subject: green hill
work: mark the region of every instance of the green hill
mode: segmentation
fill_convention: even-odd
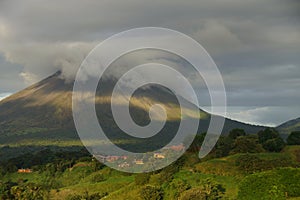
[[[275,128],[286,138],[291,132],[296,131],[300,131],[300,118],[296,118],[298,119],[294,119],[286,122],[282,124]]]
[[[91,198],[104,197],[111,200],[120,199],[136,199],[143,200],[143,191],[149,187],[154,190],[148,194],[150,198],[153,192],[161,192],[163,199],[185,199],[196,191],[207,192],[213,191],[219,188],[219,194],[223,197],[220,199],[261,199],[266,198],[261,192],[268,193],[269,188],[275,188],[274,192],[277,196],[271,195],[273,200],[300,197],[299,182],[300,170],[294,167],[299,166],[299,158],[300,146],[288,146],[278,153],[272,153],[236,154],[225,157],[202,160],[193,160],[194,153],[187,153],[178,161],[172,165],[164,169],[148,174],[131,174],[119,172],[109,168],[99,165],[97,167],[91,157],[79,157],[64,155],[66,166],[57,172],[52,171],[52,166],[57,166],[57,163],[48,164],[34,168],[33,173],[25,174],[15,172],[9,173],[1,177],[0,186],[0,192],[7,183],[18,183],[20,192],[23,186],[30,187],[29,183],[38,187],[42,186],[39,191],[44,187],[48,187],[52,188],[47,195],[51,199],[74,199]],[[254,172],[247,172],[237,164],[242,156],[250,156],[258,157],[260,160],[256,165],[262,162],[266,162]],[[68,164],[68,159],[73,157],[75,159],[72,163]],[[292,158],[287,162],[277,162],[287,158]],[[245,191],[245,184],[252,189]],[[51,154],[44,152],[44,155],[51,155]],[[261,196],[255,196],[256,192]],[[284,188],[276,188],[280,186]]]

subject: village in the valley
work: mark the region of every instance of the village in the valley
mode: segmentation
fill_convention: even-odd
[[[144,165],[149,164],[153,165],[158,162],[162,162],[166,159],[172,158],[172,156],[181,155],[182,151],[183,153],[186,147],[182,144],[178,144],[180,145],[176,145],[165,147],[162,150],[158,152],[152,152],[146,153],[146,155],[140,158],[133,157],[125,155],[107,155],[95,154],[93,155],[93,159],[97,159],[99,161],[103,163],[109,163],[109,164],[121,169],[132,167],[141,167],[141,169]],[[18,173],[25,174],[32,173],[33,171],[32,169],[28,168],[21,168],[17,170]],[[69,169],[72,170],[72,168]]]
[[[147,163],[148,162],[154,163],[156,161],[161,161],[165,159],[167,159],[167,157],[172,157],[172,154],[176,155],[177,154],[184,151],[185,148],[183,144],[178,144],[180,145],[175,145],[167,147],[164,147],[161,151],[157,152],[150,152],[145,154],[147,155],[141,158],[136,158],[125,155],[108,155],[94,154],[93,157],[100,161],[100,162],[105,163],[115,164],[117,168],[125,168],[135,166],[141,166]]]

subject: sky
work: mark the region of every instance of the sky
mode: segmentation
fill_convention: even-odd
[[[173,29],[181,32],[191,37],[200,43],[211,56],[217,65],[223,77],[226,89],[228,101],[228,117],[250,123],[274,126],[294,118],[300,117],[300,55],[300,2],[296,0],[203,0],[166,0],[154,1],[132,0],[103,0],[99,1],[89,0],[85,1],[77,0],[54,0],[50,1],[28,0],[21,1],[9,0],[0,0],[0,100],[8,95],[20,90],[54,73],[58,70],[62,71],[66,79],[72,78],[86,55],[100,42],[112,35],[132,28],[152,26]],[[201,95],[205,93],[200,86],[197,94]],[[205,109],[210,110],[207,105],[203,105]]]

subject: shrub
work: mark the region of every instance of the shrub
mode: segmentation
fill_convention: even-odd
[[[279,137],[279,134],[275,129],[271,128],[266,128],[266,129],[259,131],[258,134],[259,143],[263,144],[264,143],[268,140],[271,139]]]
[[[263,160],[254,155],[249,154],[245,154],[238,157],[235,162],[236,166],[238,166],[239,169],[247,173],[252,173],[258,171],[262,170],[261,169],[262,164]]]
[[[282,138],[273,138],[275,139],[270,139],[266,141],[263,145],[263,148],[271,152],[280,152],[285,146],[285,144]]]
[[[156,179],[157,183],[162,184],[167,182],[171,182],[173,178],[175,173],[178,172],[182,164],[182,163],[177,161],[177,162],[174,163],[162,169],[160,173],[156,175],[157,181]]]
[[[180,200],[193,200],[206,199],[206,194],[202,192],[201,188],[193,188],[183,193],[182,194],[179,199]]]
[[[143,187],[142,187],[140,191],[140,197],[144,200],[162,200],[163,198],[163,192],[160,187],[150,186],[152,185],[148,185]]]
[[[40,185],[33,183],[25,183],[27,184],[22,184],[11,187],[10,192],[13,197],[15,197],[11,199],[29,199],[42,200],[48,197],[48,191]]]
[[[238,198],[239,199],[244,200],[263,199],[261,200],[268,199],[281,200],[285,199],[285,194],[284,196],[283,188],[279,181],[279,177],[272,173],[268,172],[263,172],[261,173],[253,174],[245,178],[241,183],[239,187]]]
[[[245,178],[241,183],[239,187],[238,199],[244,200],[261,199],[271,199],[278,200],[285,199],[288,197],[295,197],[300,196],[300,190],[299,192],[300,184],[299,180],[300,178],[300,169],[288,168],[281,168],[283,169],[271,170],[273,171],[262,172],[250,175]]]
[[[179,179],[173,179],[173,181],[169,184],[169,188],[171,195],[170,199],[178,199],[178,198],[180,195],[181,194],[185,191],[190,189],[191,187],[185,180]]]
[[[271,128],[266,128],[265,130],[258,132],[258,135],[259,141],[262,145],[265,150],[272,152],[278,152],[282,150],[284,148],[285,144],[284,140],[281,138],[279,134],[275,129]]]
[[[257,136],[253,135],[250,135],[246,136],[241,136],[237,138],[234,142],[232,149],[230,153],[232,154],[241,153],[259,153],[264,151],[261,145],[259,144]]]
[[[231,151],[234,141],[235,140],[229,137],[223,137],[221,136],[218,141],[215,147],[215,156],[218,157],[223,157],[228,156],[230,151]]]
[[[236,160],[235,163],[235,165],[242,171],[248,173],[260,172],[261,171],[269,170],[281,167],[290,167],[295,165],[293,160],[289,157],[279,158],[269,160],[265,160],[261,159],[255,155],[247,154],[239,156]]]
[[[202,182],[200,187],[194,188],[193,188],[182,193],[182,194],[179,199],[182,200],[197,200],[202,199],[211,200],[215,200],[222,199],[225,193],[225,188],[220,184],[215,182],[210,179],[207,179],[203,182]]]
[[[295,132],[290,132],[292,133],[288,136],[287,140],[287,144],[290,145],[300,145],[300,131],[293,131]]]
[[[17,184],[17,183],[9,181],[10,182],[2,182],[0,179],[0,199],[13,199],[14,197],[14,196],[11,192],[11,188],[18,185]]]
[[[234,129],[232,130],[231,130],[228,136],[229,138],[234,139],[235,139],[240,136],[245,136],[246,134],[244,130],[242,129]]]
[[[292,168],[283,168],[277,170],[276,173],[280,175],[280,182],[284,187],[285,193],[286,193],[288,197],[300,197],[300,169]]]

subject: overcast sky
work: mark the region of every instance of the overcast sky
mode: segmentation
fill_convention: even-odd
[[[0,0],[0,99],[50,75],[58,70],[62,70],[66,76],[73,76],[84,57],[97,43],[116,33],[137,27],[154,26],[169,28],[185,33],[200,43],[212,57],[222,73],[226,87],[229,107],[228,112],[229,117],[251,123],[269,125],[277,125],[283,122],[300,116],[300,16],[300,2],[296,0],[213,0],[202,1],[196,0],[162,0],[158,1],[126,0],[85,1],[79,0],[54,0],[50,1],[28,0],[21,1],[7,0]]]

